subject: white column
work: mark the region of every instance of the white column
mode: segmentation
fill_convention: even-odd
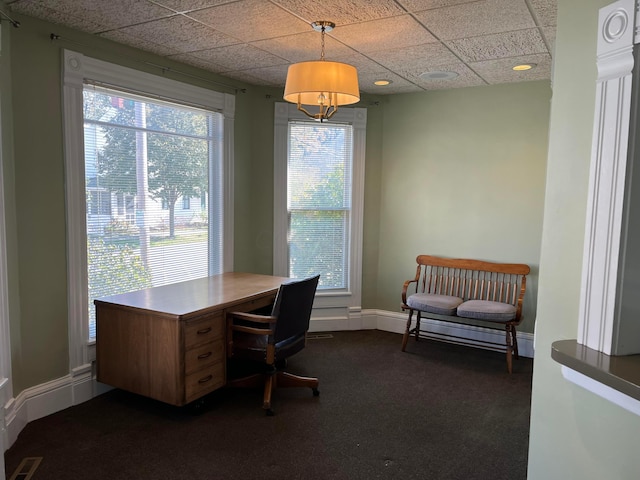
[[[618,349],[618,333],[620,318],[619,300],[620,296],[618,281],[620,273],[621,242],[627,173],[630,114],[631,108],[634,34],[636,10],[636,0],[620,0],[600,10],[597,58],[598,75],[586,223],[578,337],[578,342],[608,355],[622,354]],[[634,347],[640,353],[640,337]]]

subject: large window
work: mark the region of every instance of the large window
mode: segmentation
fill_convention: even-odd
[[[85,181],[87,193],[87,266],[89,337],[95,338],[95,310],[92,303],[95,298],[202,277],[221,272],[221,237],[210,238],[208,202],[198,203],[198,209],[190,209],[190,197],[197,195],[208,199],[221,193],[220,175],[208,175],[221,169],[222,114],[131,94],[113,89],[87,84],[83,90]],[[221,213],[214,211],[213,223],[220,223]],[[124,208],[125,198],[129,198],[128,209]],[[218,209],[221,204],[219,199],[214,202]],[[216,183],[210,186],[210,176]]]
[[[68,249],[70,360],[72,372],[85,371],[93,357],[92,341],[95,336],[94,298],[182,281],[231,270],[233,254],[232,197],[233,127],[234,95],[221,93],[86,57],[75,52],[64,51],[64,96]]]
[[[310,121],[296,109],[295,104],[277,103],[275,108],[274,191],[274,274],[298,278],[320,274],[320,282],[314,308],[324,308],[333,321],[345,320],[360,308],[361,296],[362,223],[363,217],[365,141],[366,131],[366,108],[343,108],[333,117],[331,122],[321,123]]]

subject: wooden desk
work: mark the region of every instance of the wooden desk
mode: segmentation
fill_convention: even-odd
[[[226,314],[230,311],[252,311],[272,304],[279,287],[288,278],[245,273],[226,273],[219,275],[102,298],[95,300],[97,329],[96,341],[97,381],[178,406],[187,404],[226,384]]]

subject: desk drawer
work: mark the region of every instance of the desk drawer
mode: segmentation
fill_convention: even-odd
[[[221,361],[208,367],[186,376],[185,383],[185,396],[186,404],[190,402],[225,385],[225,363]]]
[[[188,375],[214,363],[221,362],[225,356],[223,338],[218,339],[200,346],[194,347],[185,352],[185,373]]]
[[[273,305],[275,301],[276,293],[274,292],[273,294],[263,297],[250,300],[239,304],[234,306],[227,309],[227,312],[249,312],[257,310],[265,307],[269,307]]]
[[[223,337],[225,325],[224,326],[223,315],[221,312],[210,316],[188,322],[185,326],[184,344],[186,349],[196,345],[214,340]]]

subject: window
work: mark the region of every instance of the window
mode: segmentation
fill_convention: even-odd
[[[74,52],[64,51],[64,93],[69,282],[70,361],[72,369],[79,371],[86,367],[93,356],[92,341],[95,335],[93,298],[196,278],[232,269],[232,206],[227,199],[232,198],[233,122],[234,97],[90,58]],[[208,198],[204,208],[182,211],[183,200],[192,196]]]
[[[295,104],[277,103],[275,108],[274,195],[274,274],[296,278],[303,278],[317,273],[321,274],[315,308],[332,308],[332,319],[347,320],[351,313],[360,307],[361,286],[362,224],[364,181],[364,157],[366,129],[366,109],[354,108],[343,108],[333,117],[331,122],[321,123],[310,121],[296,109]]]
[[[351,220],[351,178],[353,154],[353,126],[344,124],[289,121],[287,169],[288,263],[287,276],[301,279],[320,273],[319,289],[344,289],[348,288],[349,258],[349,236]]]
[[[92,302],[96,298],[202,277],[221,272],[221,262],[209,262],[209,256],[220,257],[221,242],[209,239],[207,212],[202,212],[196,226],[192,218],[174,207],[182,198],[182,210],[190,210],[190,195],[202,194],[210,189],[208,171],[216,169],[220,162],[221,114],[126,93],[113,89],[85,84],[83,91],[85,173],[86,185],[94,186],[87,197],[87,260],[89,336],[95,338],[95,310]],[[135,197],[135,217],[131,221],[111,213],[124,210],[124,196]],[[220,191],[220,186],[214,185],[214,191]],[[117,207],[112,210],[112,200]]]

